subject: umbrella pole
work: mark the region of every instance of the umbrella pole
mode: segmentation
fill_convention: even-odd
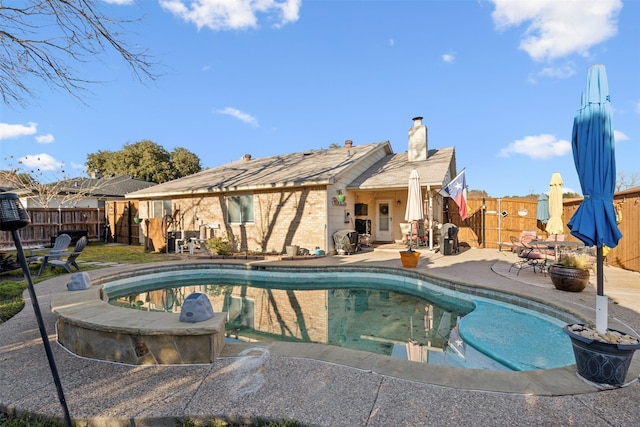
[[[412,250],[413,231],[413,221],[411,221],[410,224],[409,241],[409,252],[413,251]]]
[[[606,295],[604,295],[603,284],[604,277],[603,272],[603,250],[601,246],[597,246],[596,265],[597,285],[596,308],[596,329],[601,334],[605,334],[607,330],[608,308],[608,299]]]
[[[596,265],[597,269],[597,295],[604,296],[603,283],[603,266],[604,262],[603,257],[603,249],[601,246],[597,246],[597,261]]]

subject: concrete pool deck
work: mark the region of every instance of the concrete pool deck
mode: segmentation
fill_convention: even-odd
[[[631,371],[636,380],[624,388],[601,391],[578,378],[574,366],[546,371],[508,372],[469,370],[425,365],[321,345],[280,343],[264,345],[244,344],[226,345],[217,361],[209,365],[132,366],[79,358],[56,344],[55,320],[49,309],[51,293],[64,291],[68,276],[60,276],[35,286],[71,415],[81,425],[104,426],[152,426],[175,425],[175,417],[188,417],[194,420],[211,421],[215,416],[234,420],[275,419],[296,419],[304,425],[325,426],[506,425],[633,425],[640,422],[639,354],[635,355]],[[580,294],[556,291],[549,279],[528,269],[508,272],[509,266],[517,259],[513,253],[488,249],[468,249],[457,255],[447,256],[421,249],[422,255],[417,270],[447,280],[508,292],[565,307],[587,319],[594,318],[595,290],[591,284]],[[0,406],[49,415],[62,414],[31,304],[28,300],[25,309],[0,327]],[[608,310],[613,326],[620,324],[633,331],[640,331],[640,273],[605,267],[605,291],[612,301]],[[401,268],[397,247],[392,245],[350,255],[286,261],[224,260],[238,263],[257,262],[296,266],[322,266],[349,265]],[[93,276],[130,268],[135,266],[118,266],[89,272]],[[185,255],[188,262],[213,262]]]

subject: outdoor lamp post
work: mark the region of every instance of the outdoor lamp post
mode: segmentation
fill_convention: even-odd
[[[17,252],[17,257],[20,263],[28,288],[33,307],[37,320],[40,332],[60,402],[64,412],[65,424],[70,427],[73,425],[66,402],[46,331],[37,299],[30,272],[23,250],[18,230],[27,226],[30,222],[29,216],[19,200],[17,194],[11,193],[0,194],[0,231],[11,231]]]

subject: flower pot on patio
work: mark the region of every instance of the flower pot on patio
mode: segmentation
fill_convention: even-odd
[[[586,269],[567,267],[558,264],[554,264],[549,267],[548,271],[552,282],[557,289],[560,290],[572,292],[578,292],[583,291],[590,279],[590,272]]]
[[[640,343],[636,338],[619,331],[608,329],[605,337],[609,342],[599,341],[596,328],[589,328],[582,325],[577,324],[564,326],[563,331],[570,337],[576,361],[578,374],[585,379],[595,383],[619,386],[625,383],[628,370],[635,351],[640,348]]]
[[[400,251],[401,260],[403,267],[408,268],[414,268],[417,266],[419,258],[420,252],[414,251],[410,251],[406,250],[408,251]]]
[[[288,245],[290,246],[286,246],[286,252],[287,256],[292,257],[294,257],[298,255],[299,251],[299,246],[297,245]]]

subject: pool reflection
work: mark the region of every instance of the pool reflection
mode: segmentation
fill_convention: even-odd
[[[434,352],[442,352],[447,348],[450,332],[456,325],[457,319],[471,311],[470,307],[432,301],[403,292],[360,288],[318,289],[279,289],[270,282],[269,288],[242,284],[213,285],[209,284],[177,287],[170,287],[114,298],[110,303],[119,306],[143,310],[179,313],[184,300],[190,293],[199,292],[208,295],[215,312],[227,312],[226,337],[247,341],[287,341],[320,343],[360,350],[427,363]]]

